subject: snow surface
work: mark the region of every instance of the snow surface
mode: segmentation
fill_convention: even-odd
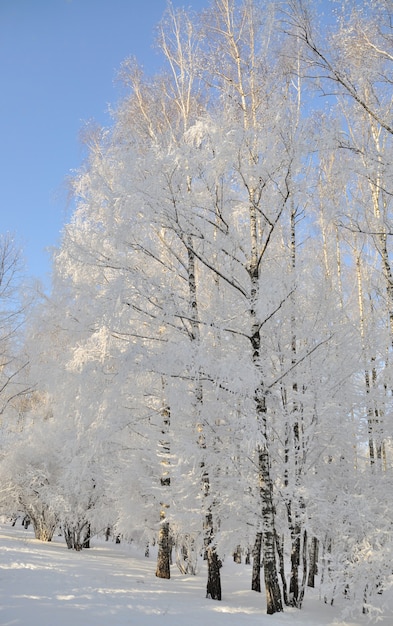
[[[211,624],[215,626],[358,626],[370,623],[366,616],[345,622],[340,617],[340,608],[327,606],[318,600],[317,591],[314,598],[307,597],[302,610],[288,609],[283,613],[270,616],[265,615],[264,596],[250,591],[250,566],[234,564],[229,558],[224,562],[222,573],[223,601],[217,602],[205,598],[206,571],[202,561],[198,576],[182,576],[174,565],[171,580],[164,580],[155,578],[155,557],[145,558],[138,548],[128,544],[117,544],[98,539],[92,543],[92,549],[77,552],[68,550],[62,538],[57,536],[50,544],[36,541],[32,532],[21,527],[2,524],[0,530],[0,626],[142,626],[158,624],[162,626],[203,626]],[[378,623],[387,626],[393,625],[393,614],[390,610]]]

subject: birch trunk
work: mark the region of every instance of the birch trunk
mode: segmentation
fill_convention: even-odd
[[[209,506],[204,514],[203,533],[204,531],[204,542],[207,560],[208,570],[208,575],[206,597],[216,600],[221,600],[221,581],[220,574],[221,562],[217,554],[214,539],[214,525],[213,512]],[[189,299],[191,326],[191,339],[192,343],[198,344],[200,340],[199,318],[197,294],[195,253],[194,255],[193,248],[192,236],[187,237]],[[195,382],[195,411],[197,422],[197,430],[199,434],[199,445],[202,450],[206,450],[206,441],[204,433],[204,427],[200,420],[200,414],[203,403],[203,390],[199,372],[199,367],[197,365],[196,369],[198,373]],[[208,467],[206,463],[206,453],[201,463],[202,475],[202,490],[206,500],[210,492],[210,481]],[[203,505],[205,508],[205,501]]]
[[[170,531],[169,523],[166,519],[166,512],[169,506],[164,497],[170,485],[170,476],[169,472],[170,458],[169,460],[170,450],[169,434],[170,424],[170,409],[165,401],[161,411],[162,419],[162,438],[159,443],[162,471],[160,482],[163,490],[163,501],[161,502],[160,521],[160,526],[158,538],[158,551],[157,558],[156,577],[166,579],[170,579],[171,550]],[[163,389],[166,388],[163,381]]]
[[[221,583],[220,570],[222,565],[220,560],[214,547],[210,546],[207,550],[208,577],[207,586],[206,597],[215,600],[221,601]]]
[[[259,455],[260,487],[262,506],[262,520],[263,524],[262,537],[263,564],[267,611],[268,615],[283,611],[281,591],[279,586],[276,563],[275,528],[275,508],[273,502],[273,486],[270,474],[270,460],[267,446],[259,446]]]
[[[260,385],[256,390],[254,398],[257,423],[262,442],[257,446],[259,482],[259,489],[261,501],[261,507],[262,529],[261,533],[263,558],[263,566],[267,613],[272,614],[283,611],[282,597],[277,574],[275,536],[276,538],[275,521],[275,508],[273,498],[273,483],[271,475],[271,469],[269,449],[269,441],[267,425],[267,413],[265,392],[262,381]],[[251,258],[250,269],[251,289],[250,314],[252,326],[251,342],[252,350],[252,359],[260,377],[262,376],[261,365],[261,324],[256,313],[256,307],[259,297],[259,273],[260,259],[257,246],[257,224],[255,207],[250,206],[251,244]]]
[[[256,536],[253,552],[252,580],[251,589],[257,592],[261,592],[261,582],[260,578],[262,550],[261,551],[262,541],[262,533],[258,532]]]
[[[160,578],[166,579],[170,579],[170,557],[171,547],[169,527],[169,522],[165,520],[165,513],[160,527],[158,541],[158,548],[157,563],[156,576]]]
[[[307,585],[312,588],[316,587],[315,586],[315,578],[318,573],[318,559],[319,543],[317,538],[313,537],[310,542],[309,557],[309,564]]]

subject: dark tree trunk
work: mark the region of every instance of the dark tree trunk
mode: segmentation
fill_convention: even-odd
[[[309,568],[307,586],[314,588],[315,586],[315,577],[318,573],[318,561],[319,543],[317,538],[313,537],[311,540],[309,556]]]
[[[221,600],[221,580],[220,571],[222,564],[218,556],[213,543],[214,534],[213,517],[212,513],[210,511],[205,515],[204,528],[204,534],[205,532],[204,543],[205,547],[204,554],[204,559],[207,560],[208,570],[208,575],[206,597],[215,600]],[[205,494],[206,496],[210,488],[210,484],[206,472],[204,475],[204,482]]]
[[[296,525],[296,526],[291,528],[291,567],[289,591],[290,595],[290,602],[291,606],[297,607],[299,599],[299,575],[300,553],[301,546],[300,531],[300,527]]]
[[[238,546],[237,546],[236,550],[233,554],[234,563],[241,564],[242,560],[241,547],[240,545]]]
[[[308,567],[308,541],[307,532],[308,531],[304,530],[303,535],[303,540],[302,561],[303,573],[302,578],[301,585],[299,593],[298,608],[302,607],[305,591],[307,579]]]
[[[213,546],[207,549],[207,555],[208,575],[206,597],[215,600],[221,601],[221,586],[220,569],[222,564]]]
[[[251,552],[249,547],[248,546],[245,556],[245,563],[246,565],[250,565],[251,559]]]
[[[77,523],[72,525],[64,525],[64,535],[66,543],[68,549],[73,549],[77,551],[81,550],[86,546],[86,542],[89,543],[90,531],[90,525],[86,522],[81,523]]]
[[[64,531],[64,536],[66,543],[68,549],[73,549],[74,545],[74,539],[73,534],[69,527],[67,526],[65,526]]]
[[[256,536],[255,542],[253,550],[253,557],[252,580],[251,589],[257,592],[261,592],[261,579],[260,575],[261,569],[261,555],[262,537],[262,533],[258,532]]]
[[[91,529],[91,528],[90,524],[87,524],[87,525],[84,537],[83,546],[83,547],[87,549],[90,548]]]

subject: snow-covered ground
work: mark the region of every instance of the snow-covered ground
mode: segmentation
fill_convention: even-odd
[[[316,598],[307,597],[302,610],[288,609],[284,613],[271,616],[265,615],[264,595],[249,591],[250,579],[250,566],[236,565],[228,559],[222,569],[223,601],[215,602],[205,598],[206,573],[202,562],[199,574],[194,577],[182,576],[174,565],[171,580],[163,580],[155,578],[155,558],[146,559],[135,547],[96,540],[91,549],[80,552],[69,551],[60,536],[47,544],[35,540],[32,532],[21,527],[2,524],[0,528],[0,626],[139,626],[153,625],[168,626],[258,626],[358,626],[370,623],[366,617],[345,621],[341,620],[339,607],[326,606]],[[387,626],[393,625],[393,612],[389,612],[377,623]]]

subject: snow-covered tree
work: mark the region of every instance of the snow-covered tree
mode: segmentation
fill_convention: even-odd
[[[12,502],[34,517],[62,525],[69,545],[78,549],[88,543],[88,536],[110,526],[116,535],[157,546],[157,576],[169,579],[172,548],[181,572],[195,571],[199,555],[206,556],[208,567],[207,596],[221,599],[220,562],[230,554],[253,551],[252,588],[259,591],[262,565],[268,613],[281,612],[287,604],[301,609],[306,590],[319,580],[326,602],[343,596],[351,610],[377,610],[379,599],[390,583],[389,565],[391,509],[388,498],[381,502],[379,485],[391,492],[390,422],[393,297],[391,259],[391,150],[389,78],[391,36],[386,10],[369,4],[364,14],[356,9],[342,15],[334,32],[323,40],[311,20],[311,4],[216,0],[199,16],[169,6],[158,33],[165,66],[159,77],[146,78],[135,61],[126,61],[120,71],[128,92],[115,110],[112,129],[90,129],[85,134],[89,156],[73,182],[75,209],[54,259],[54,281],[52,295],[36,309],[26,341],[31,363],[28,373],[37,390],[24,408],[23,432],[9,432],[1,468]],[[326,100],[314,96],[333,81],[339,91]],[[52,444],[48,453],[40,445],[44,432]]]

